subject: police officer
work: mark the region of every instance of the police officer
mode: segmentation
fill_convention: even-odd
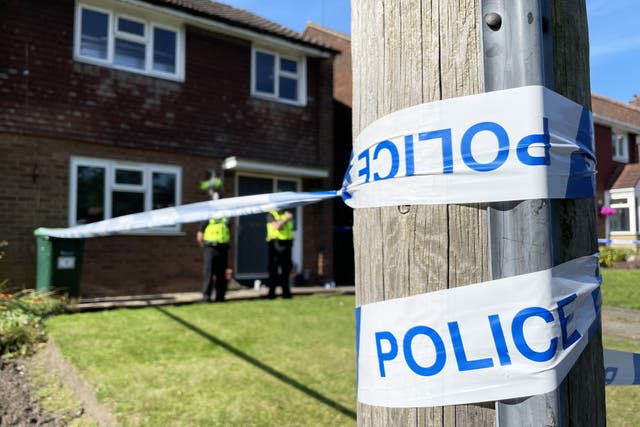
[[[270,211],[267,217],[267,236],[266,240],[268,243],[268,265],[269,279],[268,284],[269,288],[268,297],[271,299],[275,298],[275,291],[277,286],[282,286],[282,298],[291,298],[291,293],[289,283],[289,278],[292,267],[292,246],[294,234],[293,225],[293,216],[291,212],[279,210],[281,211]]]
[[[226,273],[228,260],[229,236],[230,238],[227,218],[220,218],[202,222],[196,237],[199,244],[203,249],[203,282],[202,286],[203,302],[209,302],[211,298],[213,283],[213,279],[215,276],[215,301],[224,303],[227,284]]]

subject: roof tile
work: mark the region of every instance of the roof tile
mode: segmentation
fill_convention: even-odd
[[[621,122],[629,124],[636,127],[640,127],[640,106],[622,102],[597,94],[592,94],[592,111],[596,114]]]
[[[640,179],[640,163],[633,163],[625,165],[621,173],[611,188],[614,189],[630,188],[634,188]]]
[[[300,43],[327,50],[333,50],[326,46],[314,40],[279,24],[268,20],[243,9],[233,7],[229,5],[209,0],[146,0],[152,3],[165,5],[173,8],[182,9],[189,13],[204,16],[208,18],[238,26],[240,26],[264,33],[289,39]]]

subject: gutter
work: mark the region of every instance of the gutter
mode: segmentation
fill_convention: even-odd
[[[333,56],[331,49],[324,50],[288,41],[282,38],[263,34],[257,31],[242,28],[214,20],[213,18],[206,18],[195,16],[191,14],[174,9],[170,7],[153,5],[141,0],[120,0],[120,2],[162,14],[178,18],[188,24],[201,28],[211,30],[215,32],[236,37],[254,42],[258,42],[285,49],[299,52],[311,57],[324,58],[330,58]]]

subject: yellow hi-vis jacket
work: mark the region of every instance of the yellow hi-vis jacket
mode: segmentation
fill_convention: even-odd
[[[293,240],[294,236],[293,221],[289,219],[280,229],[276,229],[269,221],[267,224],[267,236],[266,241],[268,242],[272,240]],[[273,217],[276,222],[284,218],[286,211],[280,214],[276,211],[270,211],[270,213]]]
[[[223,244],[229,242],[230,236],[229,229],[227,225],[227,218],[220,218],[218,219],[210,219],[208,224],[204,231],[203,240],[207,242],[214,242]]]

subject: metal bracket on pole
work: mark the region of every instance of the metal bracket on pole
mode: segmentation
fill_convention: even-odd
[[[481,20],[484,68],[484,88],[485,92],[530,85],[542,85],[553,89],[553,42],[551,28],[551,0],[482,0]],[[491,270],[493,279],[528,273],[549,268],[559,263],[559,254],[557,232],[558,210],[555,202],[547,199],[511,202],[490,203],[488,212],[490,236]],[[553,392],[526,398],[496,402],[496,423],[498,427],[527,425],[562,426],[567,425],[567,397],[565,382]]]

